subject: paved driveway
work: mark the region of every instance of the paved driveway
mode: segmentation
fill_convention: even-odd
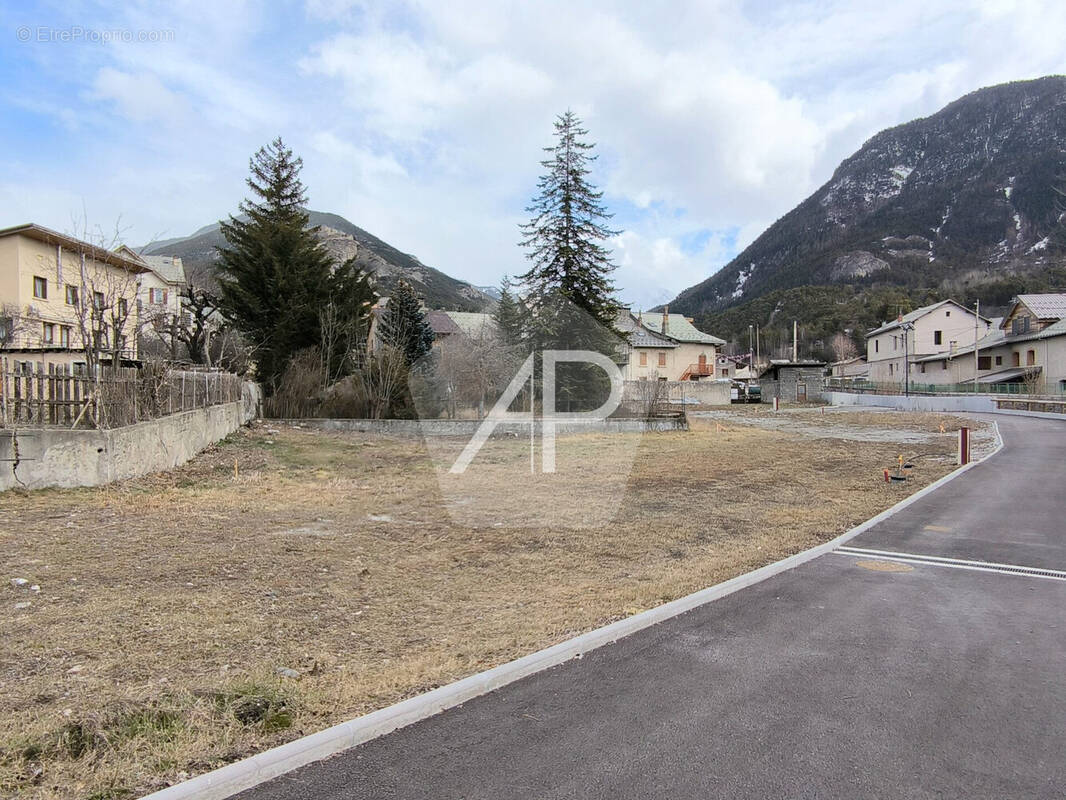
[[[239,795],[246,800],[422,798],[471,800],[723,798],[1066,798],[1066,581],[835,552],[543,673]],[[1006,450],[848,544],[855,548],[1066,570],[1066,499],[1061,472],[1066,461],[1066,423],[999,417]]]

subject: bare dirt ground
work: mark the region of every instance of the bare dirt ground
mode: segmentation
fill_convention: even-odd
[[[775,412],[767,405],[738,405],[730,408],[696,412],[693,416],[754,426],[771,430],[778,430],[815,438],[839,438],[856,441],[895,442],[903,445],[926,444],[947,433],[955,433],[962,424],[974,430],[971,445],[975,459],[996,446],[994,432],[991,427],[967,417],[940,413],[910,412],[862,407],[805,406],[788,408]]]
[[[609,523],[584,530],[503,514],[497,527],[463,526],[446,501],[448,487],[422,441],[261,426],[239,432],[178,470],[101,488],[0,494],[0,797],[127,799],[503,662],[774,561],[834,537],[951,470],[953,420],[901,414],[872,427],[929,434],[909,448],[919,456],[905,484],[884,484],[881,469],[894,465],[900,443],[840,438],[835,430],[869,428],[858,414],[841,415],[827,438],[741,424],[744,412],[722,419],[696,418],[691,431],[647,435],[632,442],[636,462],[621,474],[625,489]],[[583,477],[544,485],[560,509],[577,501],[576,487],[618,477],[607,436],[571,436],[560,460]],[[485,457],[491,464],[527,445],[519,441],[495,443]],[[517,483],[498,493],[504,512],[523,494]]]

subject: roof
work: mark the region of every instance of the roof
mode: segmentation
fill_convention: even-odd
[[[460,332],[468,336],[481,336],[495,333],[497,326],[495,319],[491,314],[474,312],[448,311],[444,312]]]
[[[679,346],[676,342],[653,332],[637,320],[627,308],[621,308],[618,313],[615,324],[617,329],[627,336],[630,345],[634,347],[665,348],[675,348]]]
[[[181,258],[172,256],[150,255],[142,255],[141,258],[151,269],[157,275],[165,282],[171,284],[186,284],[186,276]]]
[[[460,328],[452,320],[446,312],[442,311],[427,311],[425,314],[425,319],[437,337],[454,334],[460,332]]]
[[[954,305],[960,309],[972,314],[975,312],[960,304],[956,301],[949,299],[937,303],[921,307],[901,316],[901,318],[885,324],[878,328],[873,330],[866,334],[866,339],[900,327],[904,324],[913,322],[933,311],[948,304]],[[991,321],[981,315],[980,319],[986,322]]]
[[[1016,296],[1016,303],[1023,303],[1039,319],[1043,320],[1050,319],[1060,320],[1066,317],[1066,293],[1050,293],[1048,294],[1025,294]]]
[[[148,272],[148,266],[138,258],[133,258],[52,230],[34,223],[28,223],[0,230],[0,238],[15,235],[23,235],[47,243],[69,248],[74,251],[87,251],[96,261],[108,263],[136,273]]]
[[[645,327],[655,333],[666,336],[678,342],[708,344],[720,346],[727,344],[724,340],[698,330],[684,315],[672,313],[667,315],[668,319],[667,329],[664,333],[662,325],[664,314],[655,312],[638,312],[638,321]]]
[[[1029,366],[1025,367],[1018,367],[1005,370],[978,377],[977,384],[992,384],[1008,382],[1018,378],[1023,378],[1028,374],[1040,373],[1043,369],[1038,366]],[[974,379],[968,379],[961,382],[972,384]]]

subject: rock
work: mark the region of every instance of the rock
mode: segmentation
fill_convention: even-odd
[[[298,679],[301,677],[301,673],[290,668],[280,667],[275,670],[276,674],[282,677],[293,679]]]
[[[369,520],[375,522],[391,522],[393,518],[389,515],[382,514],[380,515],[371,514],[367,516]]]
[[[16,588],[20,588],[29,585],[29,580],[22,578],[13,578],[10,582],[12,586]]]
[[[31,607],[32,603],[28,601],[23,601],[25,602],[20,602],[15,604],[14,608],[17,610],[22,610]]]
[[[40,585],[34,584],[29,587],[31,592],[38,593],[42,590],[41,589]]]

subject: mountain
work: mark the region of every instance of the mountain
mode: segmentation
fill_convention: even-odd
[[[423,264],[414,256],[404,253],[338,215],[308,210],[310,224],[318,228],[318,238],[339,263],[353,257],[360,268],[371,273],[380,292],[386,295],[398,279],[409,281],[430,308],[469,311],[481,311],[493,302],[483,291]],[[212,270],[217,259],[216,248],[225,244],[219,225],[215,223],[204,227],[187,237],[154,242],[142,249],[143,254],[181,257],[188,272],[204,267]]]
[[[748,325],[790,325],[795,315],[811,329],[811,335],[826,337],[850,325],[857,340],[862,326],[876,324],[878,316],[951,294],[964,301],[980,298],[992,306],[1005,304],[1014,292],[1066,283],[1066,237],[1059,236],[1060,196],[1057,191],[1066,173],[1066,77],[1055,76],[983,88],[954,101],[936,114],[879,132],[836,169],[830,180],[773,225],[719,272],[685,291],[669,304],[671,310],[695,316],[718,335],[741,336],[746,350]]]

